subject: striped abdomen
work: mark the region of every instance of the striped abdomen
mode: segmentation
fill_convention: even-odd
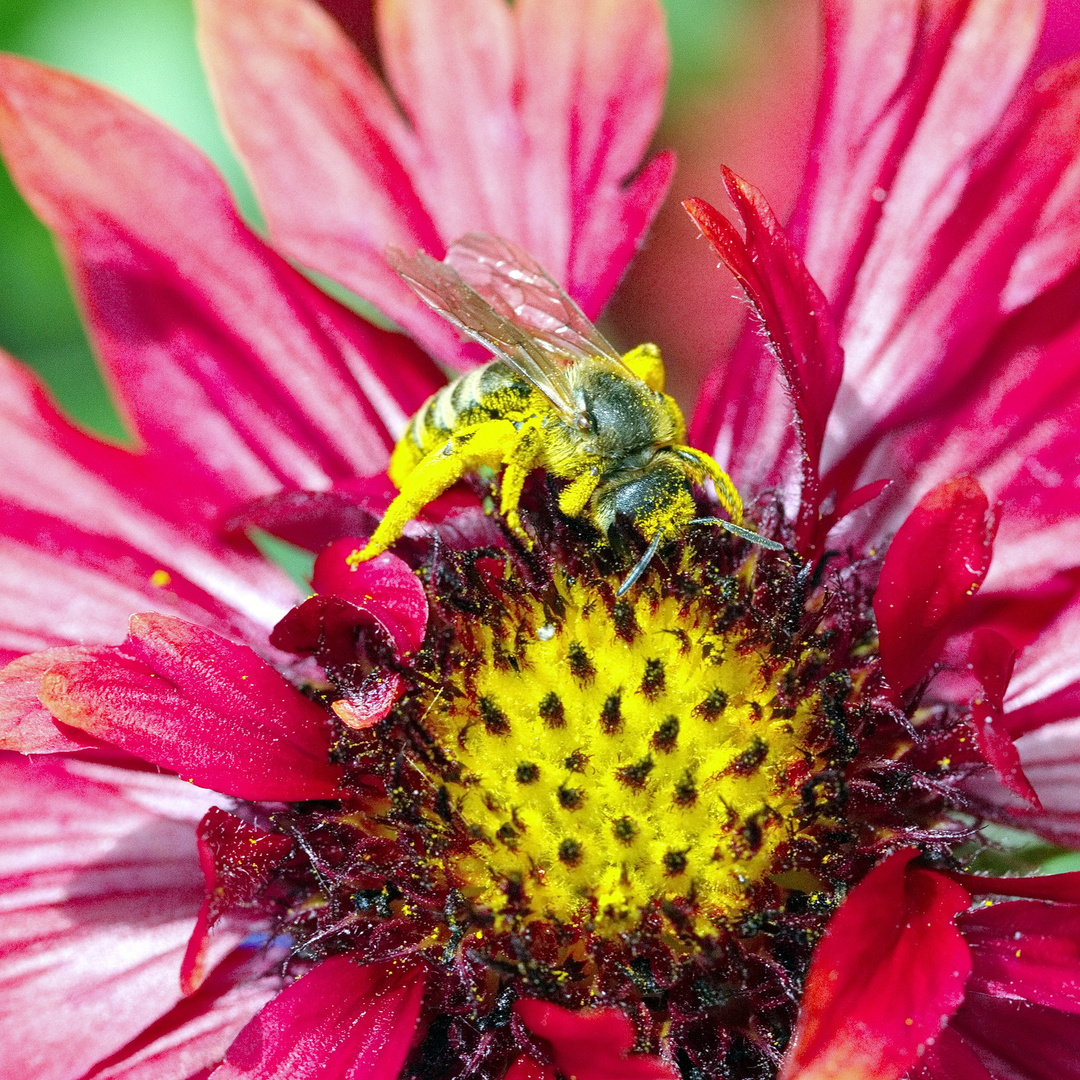
[[[451,435],[465,426],[531,409],[533,403],[542,406],[547,400],[523,378],[501,361],[494,361],[469,372],[448,384],[429,398],[413,417],[395,449],[390,468],[390,478],[399,488],[402,479],[428,453],[442,446]]]

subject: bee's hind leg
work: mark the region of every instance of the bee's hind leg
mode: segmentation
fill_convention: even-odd
[[[406,525],[428,504],[461,479],[464,474],[485,465],[495,469],[501,465],[507,444],[516,438],[517,433],[510,421],[496,420],[483,422],[471,431],[456,435],[428,454],[403,478],[400,492],[388,508],[382,520],[365,547],[349,556],[347,562],[354,566],[383,552],[400,537]]]
[[[505,519],[509,529],[524,542],[528,549],[532,549],[532,541],[522,525],[518,508],[525,480],[538,464],[538,453],[540,446],[540,418],[531,418],[523,423],[516,433],[515,440],[509,452],[504,455],[505,469],[501,481],[500,512]]]

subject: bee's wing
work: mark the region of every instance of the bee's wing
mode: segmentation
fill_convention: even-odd
[[[465,280],[456,269],[421,252],[409,257],[397,248],[387,248],[386,255],[388,262],[410,285],[421,299],[468,335],[489,349],[545,394],[558,411],[575,422],[579,411],[574,403],[572,391],[563,365],[529,332],[498,311]]]
[[[601,356],[621,364],[620,355],[590,322],[576,304],[526,251],[508,239],[484,233],[470,233],[454,243],[448,250],[446,262],[505,319],[519,327],[562,361]]]

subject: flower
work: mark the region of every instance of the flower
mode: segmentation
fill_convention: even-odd
[[[615,525],[608,542],[539,475],[520,494],[525,540],[484,510],[490,477],[430,502],[389,553],[357,558],[395,491],[382,476],[393,441],[444,377],[414,341],[452,368],[480,359],[389,270],[386,245],[443,253],[458,236],[478,228],[523,243],[593,316],[608,297],[663,195],[672,162],[662,155],[629,182],[657,117],[665,64],[659,10],[652,2],[385,0],[378,9],[386,86],[333,22],[309,0],[203,0],[201,33],[215,89],[265,210],[274,249],[241,225],[216,174],[178,137],[108,93],[13,57],[0,60],[0,145],[23,192],[59,237],[103,360],[138,434],[134,449],[103,444],[68,424],[14,361],[4,361],[2,726],[4,759],[5,887],[0,1002],[20,1034],[1,1051],[8,1071],[37,1078],[510,1077],[514,1080],[777,1076],[782,1079],[1046,1076],[1076,1072],[1078,875],[1030,876],[982,827],[996,821],[1075,846],[1076,600],[1072,353],[1079,66],[1028,70],[1039,43],[1040,4],[1024,0],[827,5],[828,62],[808,180],[788,233],[748,182],[723,173],[740,229],[699,199],[686,208],[744,290],[756,322],[705,384],[690,441],[715,455],[747,498],[749,521],[778,551],[700,524],[667,536]],[[304,599],[246,538],[260,528],[314,552],[313,595]],[[407,329],[411,338],[373,327],[325,296],[282,255],[344,284]],[[636,585],[619,588],[649,539],[656,558]]]

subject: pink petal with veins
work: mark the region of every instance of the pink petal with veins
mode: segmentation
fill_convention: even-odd
[[[407,418],[443,379],[407,339],[375,329],[325,297],[249,231],[237,216],[224,183],[205,157],[168,128],[109,91],[10,55],[0,61],[0,146],[22,194],[59,238],[97,346],[133,426],[153,454],[181,459],[205,486],[203,495],[220,507],[273,492],[283,486],[327,488],[334,479],[379,471]]]
[[[18,1036],[0,1041],[0,1074],[50,1080],[70,1080],[122,1046],[175,1005],[180,996],[178,968],[203,892],[192,826],[214,797],[174,778],[56,760],[28,760],[5,754],[0,760],[0,875],[6,903],[0,921],[0,1024]]]
[[[202,1080],[214,1066],[218,1065],[237,1034],[280,989],[280,976],[268,971],[267,958],[250,949],[238,949],[219,964],[196,993],[182,1000],[118,1051],[95,1066],[92,1080]],[[270,958],[281,960],[271,952]]]
[[[343,283],[372,302],[442,359],[461,367],[481,358],[410,294],[382,258],[385,247],[423,248],[438,258],[452,241],[471,231],[488,231],[519,241],[595,317],[621,276],[664,196],[674,163],[666,155],[653,160],[634,180],[659,117],[668,65],[662,10],[656,0],[526,0],[510,9],[497,0],[381,2],[376,9],[386,87],[343,32],[312,0],[201,0],[200,16],[202,46],[222,111],[249,168],[276,242],[294,257]]]
[[[74,427],[59,415],[39,381],[20,365],[0,353],[0,489],[8,535],[0,544],[0,596],[4,601],[0,629],[0,648],[20,653],[67,643],[103,643],[119,640],[130,612],[164,606],[172,613],[207,622],[265,649],[267,631],[296,598],[296,588],[245,540],[227,544],[218,537],[217,482],[187,471],[183,460],[136,453],[99,441]]]

